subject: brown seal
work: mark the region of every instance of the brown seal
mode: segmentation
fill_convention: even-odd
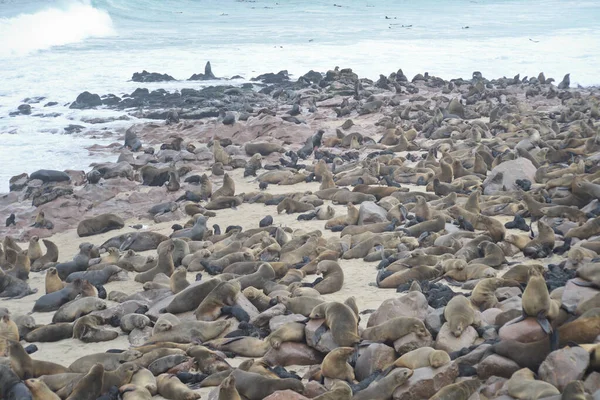
[[[325,300],[316,298],[308,297],[298,297],[294,298],[282,298],[280,301],[291,313],[304,315],[304,316],[308,317],[316,306],[325,303]],[[323,318],[322,316],[319,318]]]
[[[224,173],[223,184],[219,189],[215,190],[211,197],[214,200],[220,197],[230,197],[235,196],[235,184],[233,180],[229,175],[230,174]]]
[[[218,336],[231,326],[230,320],[221,320],[212,322],[196,321],[187,320],[175,325],[166,324],[159,330],[155,329],[152,336],[148,339],[148,343],[169,342],[184,343],[188,343],[199,339],[203,342],[210,340]]]
[[[212,279],[199,283],[195,282],[179,293],[175,297],[165,309],[165,312],[177,314],[195,310],[198,306],[214,288],[216,288],[221,282],[216,279]]]
[[[437,350],[431,347],[422,347],[405,353],[392,364],[396,367],[401,367],[408,368],[413,370],[419,368],[427,367],[438,368],[451,362],[450,356],[444,350]]]
[[[25,339],[29,342],[53,342],[73,337],[73,324],[69,323],[56,323],[38,327],[32,330],[25,335]]]
[[[25,381],[25,384],[29,389],[35,400],[60,400],[60,397],[50,390],[46,384],[38,379],[29,379]]]
[[[151,400],[153,396],[147,389],[142,386],[137,385],[133,384],[128,384],[119,388],[119,392],[121,396],[122,400]]]
[[[20,343],[15,341],[8,341],[8,350],[11,368],[18,375],[20,379],[24,380],[32,378],[37,378],[43,375],[50,375],[68,372],[68,369],[61,365],[51,362],[32,359],[25,351]]]
[[[271,299],[269,296],[265,295],[263,291],[252,287],[248,287],[242,291],[244,295],[258,310],[260,312],[264,311],[271,307]]]
[[[318,396],[313,398],[313,400],[350,400],[352,397],[352,390],[350,386],[346,383],[339,380],[334,383],[329,391],[322,394]]]
[[[241,286],[238,282],[221,282],[213,289],[199,305],[194,313],[197,319],[201,321],[214,321],[220,316],[222,307],[226,305],[230,306],[234,304],[237,297],[239,295]]]
[[[355,225],[358,223],[359,213],[359,209],[351,203],[346,205],[347,211],[347,215],[333,218],[327,221],[324,228],[329,229],[335,226],[341,226]]]
[[[274,349],[278,349],[282,343],[287,342],[304,342],[305,338],[305,324],[298,322],[290,322],[283,325],[269,335],[265,339]]]
[[[134,277],[136,282],[144,283],[152,281],[158,273],[163,273],[169,277],[171,276],[174,270],[174,265],[172,256],[175,245],[172,241],[171,243],[163,248],[158,254],[158,261],[157,266],[145,272],[139,274]]]
[[[444,317],[448,323],[450,330],[455,337],[460,337],[465,329],[476,322],[475,311],[472,306],[472,304],[464,295],[459,295],[452,298],[448,303],[444,309]]]
[[[231,367],[220,353],[209,349],[203,346],[191,346],[186,352],[186,354],[194,358],[197,366],[198,370],[209,375],[223,371],[230,370]]]
[[[313,288],[321,294],[328,294],[337,292],[342,288],[344,280],[344,275],[342,269],[336,261],[324,260],[317,265],[317,274],[323,274],[323,280],[316,284]]]
[[[186,278],[187,274],[187,270],[183,267],[178,267],[173,273],[170,278],[170,288],[173,293],[176,294],[180,292],[189,286],[189,283]]]
[[[404,384],[412,375],[413,371],[406,368],[397,368],[392,371],[385,377],[375,383],[371,384],[366,388],[354,394],[351,400],[383,400],[390,399],[396,388]]]
[[[415,333],[420,337],[426,337],[430,335],[422,321],[417,318],[411,317],[395,317],[381,324],[363,330],[361,336],[363,339],[382,343],[387,342],[392,342],[410,333]]]
[[[42,256],[34,261],[32,259],[32,270],[37,271],[41,270],[47,264],[53,262],[57,262],[59,253],[58,248],[52,241],[46,239],[42,239],[46,248],[46,253]]]
[[[533,371],[526,368],[523,368],[513,373],[510,379],[506,383],[509,395],[514,398],[521,399],[537,399],[559,395],[560,395],[560,391],[550,383],[535,379]]]
[[[277,205],[277,213],[280,214],[285,211],[287,214],[303,212],[314,210],[315,207],[311,204],[298,201],[292,199],[287,197]]]
[[[329,352],[325,357],[321,365],[321,370],[322,374],[325,378],[336,379],[340,379],[352,383],[355,379],[354,369],[348,363],[348,357],[354,353],[355,349],[352,347],[338,347]]]
[[[451,384],[442,388],[435,395],[430,398],[430,400],[468,400],[471,396],[481,386],[481,382],[478,378],[474,378],[457,383]]]
[[[29,242],[28,250],[27,251],[27,255],[29,258],[31,262],[33,262],[42,257],[43,253],[41,247],[39,243],[39,237],[37,236],[32,236]]]
[[[360,337],[358,334],[358,319],[353,310],[345,304],[337,302],[331,302],[327,303],[323,303],[315,307],[310,313],[309,318],[314,319],[324,319],[332,334],[334,341],[340,346],[352,346],[360,341]]]
[[[73,326],[73,338],[76,338],[86,343],[91,343],[109,341],[113,340],[119,335],[118,332],[110,330],[106,330],[102,328],[103,321],[101,317],[94,315],[87,315],[76,320]]]
[[[101,215],[83,220],[78,224],[77,231],[79,237],[86,237],[111,231],[112,230],[124,228],[124,220],[120,217],[114,214],[101,214]]]
[[[219,389],[218,400],[242,400],[236,388],[235,376],[230,375],[220,384]]]
[[[496,289],[505,286],[520,287],[519,283],[515,281],[498,278],[487,278],[479,281],[472,291],[470,298],[471,302],[477,307],[478,307],[483,311],[494,307],[498,304],[498,300],[495,294]]]
[[[263,156],[267,156],[272,153],[276,152],[283,153],[286,151],[283,147],[275,143],[261,142],[259,143],[247,143],[244,147],[245,152],[249,156],[253,156],[259,154]]]
[[[96,297],[82,297],[65,304],[58,309],[53,316],[52,321],[53,323],[66,322],[72,322],[81,317],[94,311],[103,310],[107,307],[105,301]]]
[[[90,370],[75,386],[67,400],[96,400],[102,393],[104,377],[104,368],[102,364],[95,364]]]
[[[158,393],[167,399],[174,400],[193,400],[198,399],[202,396],[190,389],[178,379],[175,375],[167,374],[161,374],[156,378],[157,383]]]
[[[178,174],[174,171],[170,171],[169,174],[169,179],[166,185],[167,191],[171,192],[175,192],[179,190],[181,187],[179,180]]]
[[[152,373],[148,369],[144,368],[140,368],[132,377],[131,382],[133,384],[146,389],[152,396],[156,395],[157,391],[157,386],[156,379]]]
[[[241,396],[243,396],[249,400],[261,400],[276,391],[289,389],[301,393],[304,391],[304,386],[301,381],[291,378],[275,379],[267,378],[258,374],[236,369],[230,374],[235,378],[236,388]]]
[[[550,256],[555,245],[555,234],[552,228],[540,220],[537,221],[538,230],[538,236],[536,237],[527,244],[523,250],[524,255],[535,259],[538,258],[544,258]]]

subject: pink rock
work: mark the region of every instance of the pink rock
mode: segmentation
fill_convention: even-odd
[[[580,347],[568,347],[557,350],[549,354],[540,367],[538,373],[541,379],[553,385],[562,392],[567,384],[573,381],[582,379],[589,364],[590,356],[587,351]]]
[[[442,327],[436,339],[435,346],[436,349],[443,350],[449,353],[460,350],[463,348],[473,345],[479,336],[476,330],[471,326],[467,327],[463,332],[460,337],[455,337],[450,330],[448,323],[445,323]]]
[[[420,337],[414,333],[410,333],[394,341],[394,348],[399,355],[402,355],[410,351],[423,347],[431,347],[433,344],[433,338],[430,334],[426,337]]]
[[[480,379],[485,380],[492,376],[497,376],[507,378],[507,379],[511,377],[513,373],[521,369],[519,365],[513,361],[507,358],[494,354],[492,354],[481,361],[477,366],[477,372]]]
[[[318,382],[313,380],[306,383],[305,386],[304,393],[307,397],[312,398],[316,397],[326,392],[327,392],[327,390],[323,385]]]
[[[487,325],[494,325],[497,316],[502,313],[502,310],[498,308],[489,308],[481,313],[482,322],[483,322]]]
[[[600,390],[600,373],[595,371],[591,373],[590,373],[584,382],[584,385],[586,389],[589,393],[594,393],[599,390]]]
[[[508,340],[513,339],[523,343],[528,343],[540,340],[547,336],[544,332],[535,318],[529,317],[522,321],[515,323],[511,323],[510,321],[499,330],[499,335],[501,340]]]
[[[451,363],[436,369],[429,367],[414,369],[413,374],[405,384],[397,388],[393,394],[393,400],[414,400],[429,399],[443,387],[453,383],[458,376],[458,365],[455,363]]]
[[[277,391],[268,396],[263,399],[265,400],[308,400],[310,399],[302,395],[291,390],[284,390],[282,391]]]
[[[356,379],[360,381],[366,378],[377,370],[382,370],[395,361],[397,357],[394,349],[384,344],[378,343],[374,343],[364,347],[359,347],[359,355],[356,362],[355,371]]]
[[[306,325],[305,329],[306,343],[315,349],[324,353],[327,353],[339,346],[333,339],[331,331],[327,330],[317,341],[316,335],[316,331],[325,323],[325,319],[316,319],[314,320],[310,320]]]
[[[591,287],[579,286],[572,282],[577,281],[581,281],[586,282],[580,278],[574,278],[576,279],[569,280],[565,286],[562,297],[562,305],[567,311],[571,312],[575,312],[578,305],[588,300],[600,292],[596,289]]]
[[[390,319],[403,316],[410,317],[415,317],[424,320],[427,316],[429,312],[429,308],[427,300],[423,294],[415,291],[416,292],[410,292],[403,296],[385,300],[381,305],[369,318],[367,325],[367,327],[370,327],[382,324]]]

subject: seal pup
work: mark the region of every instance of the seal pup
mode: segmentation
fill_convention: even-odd
[[[310,319],[324,319],[332,334],[334,340],[339,346],[346,347],[351,347],[360,342],[360,337],[358,334],[358,318],[351,308],[345,304],[337,302],[332,302],[328,303],[322,303],[314,307],[309,316]]]
[[[397,388],[407,382],[414,372],[406,368],[397,368],[390,372],[387,376],[376,382],[370,385],[366,388],[354,394],[351,400],[385,400],[390,398],[395,390]]]
[[[199,241],[203,240],[207,230],[206,224],[207,222],[207,218],[201,215],[197,217],[197,218],[192,228],[188,228],[179,230],[174,232],[169,236],[172,238],[188,238],[195,241]]]

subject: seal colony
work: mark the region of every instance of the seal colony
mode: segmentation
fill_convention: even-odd
[[[600,195],[599,170],[600,98],[594,89],[570,89],[568,75],[556,86],[546,77],[486,79],[477,71],[471,79],[446,80],[423,73],[409,81],[401,70],[375,82],[359,78],[349,69],[335,69],[323,74],[311,72],[298,80],[265,86],[255,98],[276,98],[279,105],[235,113],[223,111],[204,122],[179,121],[178,111],[169,111],[166,125],[148,124],[128,129],[118,162],[95,165],[91,172],[45,170],[11,180],[12,193],[0,199],[0,208],[12,222],[2,229],[0,260],[0,393],[3,398],[42,399],[221,399],[489,399],[588,398],[600,395],[596,339],[600,333]],[[245,96],[240,88],[226,93],[229,99]]]

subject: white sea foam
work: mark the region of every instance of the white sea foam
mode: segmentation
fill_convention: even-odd
[[[76,43],[92,37],[107,37],[115,33],[112,21],[108,12],[94,8],[88,1],[72,1],[61,7],[55,7],[47,8],[32,14],[20,14],[11,18],[0,18],[0,56],[21,56],[38,50],[42,50],[57,46]]]

